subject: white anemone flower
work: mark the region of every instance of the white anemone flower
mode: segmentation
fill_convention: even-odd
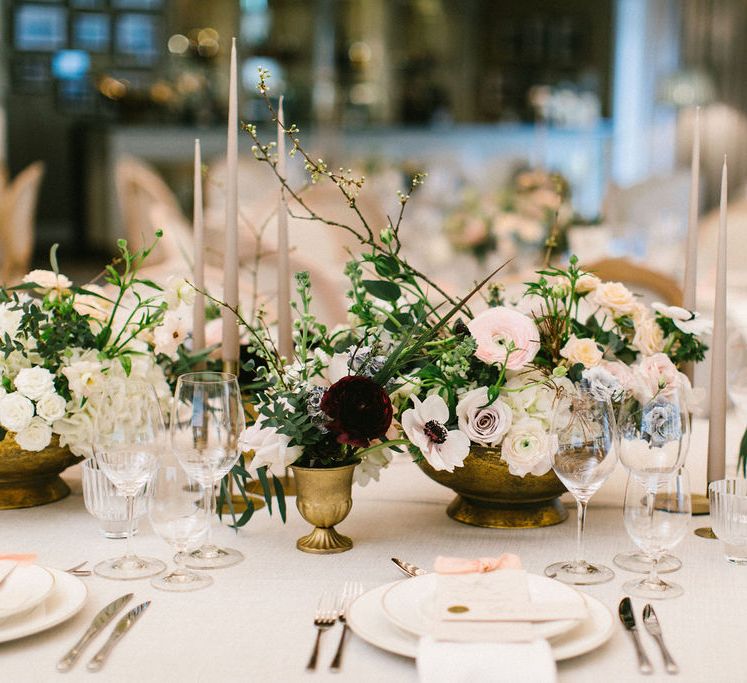
[[[713,324],[711,320],[701,317],[699,313],[690,311],[684,308],[677,306],[669,306],[660,302],[654,302],[651,307],[660,315],[671,319],[674,325],[684,333],[700,336],[711,332]]]
[[[430,395],[422,402],[413,394],[414,407],[403,412],[401,423],[407,437],[421,452],[427,461],[434,469],[453,472],[454,468],[462,465],[470,450],[470,439],[459,430],[447,430],[445,424],[449,418],[449,410],[444,400],[438,395]]]

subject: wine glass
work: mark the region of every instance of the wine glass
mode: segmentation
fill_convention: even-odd
[[[93,451],[97,463],[105,475],[126,499],[127,511],[127,542],[125,556],[100,562],[94,568],[95,573],[106,578],[124,580],[144,578],[160,573],[165,569],[165,564],[157,559],[139,557],[131,553],[131,540],[133,533],[135,498],[150,481],[156,469],[159,457],[166,448],[166,432],[156,392],[152,385],[142,381],[121,377],[107,377],[99,391],[89,398],[95,408]]]
[[[568,397],[561,397],[557,402],[551,429],[555,442],[550,456],[553,470],[576,500],[578,513],[576,560],[557,562],[550,565],[544,570],[546,575],[568,584],[589,585],[607,582],[614,577],[614,571],[602,565],[588,563],[584,558],[583,534],[588,501],[612,473],[616,462],[614,443],[616,430],[614,414],[610,400],[600,400],[583,388],[579,388]]]
[[[641,402],[631,396],[622,404],[618,417],[618,433],[619,457],[626,469],[642,478],[650,478],[653,486],[657,475],[677,472],[684,464],[689,447],[690,435],[690,418],[682,391],[672,388],[657,395],[647,402]],[[650,572],[651,560],[644,552],[635,551],[617,554],[613,560],[616,565],[625,570],[643,573]],[[666,573],[678,570],[683,563],[671,554],[664,554],[658,561],[657,573]]]
[[[204,490],[205,504],[211,519],[215,506],[215,486],[233,467],[240,455],[238,439],[245,426],[245,418],[237,378],[234,374],[214,372],[197,372],[183,375],[178,378],[171,413],[170,433],[173,452],[189,477],[201,484]],[[190,568],[215,568],[231,566],[241,561],[244,557],[238,550],[221,548],[213,544],[211,538],[211,526],[209,524],[205,543],[198,549],[186,554],[183,562]]]
[[[691,503],[688,473],[683,469],[678,472],[641,477],[633,472],[629,474],[624,503],[624,521],[626,530],[633,541],[650,559],[649,572],[645,578],[628,581],[623,586],[624,591],[632,596],[648,599],[660,599],[676,597],[684,593],[681,586],[663,581],[658,575],[658,563],[663,554],[677,545],[686,535],[691,515]]]
[[[152,493],[148,503],[149,518],[154,531],[165,541],[175,547],[177,562],[184,557],[187,550],[196,545],[204,537],[209,525],[209,513],[204,504],[203,489],[199,484],[189,479],[185,470],[171,453],[160,460],[160,463],[151,486]],[[211,585],[213,581],[211,577],[204,574],[186,570],[177,564],[177,568],[169,573],[155,578],[150,582],[154,587],[162,590],[183,592],[197,590]]]

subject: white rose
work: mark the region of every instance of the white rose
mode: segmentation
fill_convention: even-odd
[[[663,331],[654,318],[650,317],[645,317],[635,321],[633,344],[644,356],[649,356],[662,351],[664,347],[664,336]]]
[[[64,417],[66,410],[66,401],[63,397],[56,393],[48,393],[36,402],[36,414],[48,423],[52,423]]]
[[[522,477],[531,474],[537,476],[545,475],[551,468],[551,459],[552,451],[556,448],[554,441],[545,429],[540,421],[532,418],[524,418],[513,425],[504,439],[501,448],[501,459],[507,463],[511,474]]]
[[[15,337],[23,315],[23,311],[21,308],[14,310],[10,307],[16,304],[4,303],[0,305],[0,338],[4,338],[6,334],[12,339]]]
[[[459,401],[456,408],[459,429],[473,442],[485,446],[498,446],[510,427],[513,417],[511,409],[507,404],[498,398],[488,405],[488,387],[480,387],[464,394]]]
[[[34,414],[34,405],[29,399],[18,392],[12,392],[0,398],[0,425],[7,430],[13,432],[19,432],[27,428]]]
[[[636,298],[633,293],[629,290],[620,282],[605,282],[598,284],[591,297],[594,303],[610,312],[615,318],[628,315],[632,315],[638,305]]]
[[[50,444],[52,435],[52,429],[44,420],[39,417],[33,417],[26,428],[16,433],[15,438],[16,443],[24,450],[37,452],[42,450]]]
[[[37,401],[43,396],[54,391],[54,375],[48,370],[39,366],[29,368],[21,369],[14,380],[16,390],[33,401]]]
[[[195,297],[195,290],[185,279],[175,276],[171,276],[168,280],[163,295],[165,303],[166,302],[168,309],[177,309],[181,304],[185,304],[189,306],[193,304]]]
[[[62,370],[63,375],[67,378],[71,393],[78,397],[88,397],[92,395],[103,378],[102,370],[103,368],[102,363],[97,361],[77,361]]]
[[[54,291],[59,293],[72,287],[72,281],[64,275],[54,273],[53,271],[41,270],[33,270],[23,277],[23,283],[33,283],[39,286],[37,290],[43,293]]]
[[[595,291],[602,282],[597,276],[590,273],[584,273],[576,280],[575,291],[579,294],[583,294]]]
[[[560,355],[568,360],[571,365],[580,363],[587,368],[593,367],[599,364],[602,360],[603,354],[593,339],[589,338],[580,339],[572,335],[561,350]]]
[[[248,471],[254,476],[258,468],[266,465],[269,471],[277,476],[283,476],[286,468],[300,458],[303,452],[303,448],[299,446],[289,446],[291,438],[286,435],[278,433],[276,427],[263,427],[260,420],[243,431],[239,437],[239,447],[242,452],[253,451],[254,455],[247,467]]]
[[[654,302],[651,307],[662,317],[670,318],[675,326],[684,333],[700,336],[711,332],[713,324],[711,320],[702,318],[697,312],[692,312],[684,308],[676,306],[668,306],[660,302]]]

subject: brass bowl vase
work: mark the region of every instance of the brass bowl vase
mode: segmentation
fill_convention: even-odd
[[[33,452],[22,450],[9,432],[0,443],[0,509],[14,509],[37,506],[55,502],[69,495],[70,489],[58,474],[83,459],[72,454],[68,448],[59,446],[58,437],[54,436],[49,446],[41,451]]]
[[[423,459],[418,466],[434,481],[456,492],[458,496],[448,505],[447,514],[457,521],[475,526],[495,528],[536,528],[554,525],[563,522],[569,514],[558,499],[566,490],[552,470],[541,476],[527,475],[522,478],[509,473],[508,466],[501,458],[501,449],[473,445],[462,467],[455,468],[453,473],[435,470]]]
[[[315,527],[311,533],[298,539],[295,547],[304,552],[322,554],[341,553],[353,548],[353,542],[349,537],[339,534],[333,527],[345,519],[352,507],[352,478],[356,463],[334,468],[311,468],[292,465],[296,486],[296,504],[301,516]]]

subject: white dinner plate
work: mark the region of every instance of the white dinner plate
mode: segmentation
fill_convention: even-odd
[[[436,616],[435,598],[438,576],[434,574],[427,574],[400,581],[389,588],[382,598],[382,603],[384,611],[395,625],[404,630],[419,636],[432,634],[436,628]],[[533,602],[574,603],[583,605],[583,598],[580,593],[570,586],[546,577],[527,573],[529,594]],[[531,623],[532,630],[537,638],[549,639],[571,630],[580,622],[576,618],[543,622]]]
[[[87,591],[85,584],[79,579],[61,570],[47,569],[54,578],[54,587],[50,595],[40,604],[32,610],[8,618],[0,623],[0,643],[13,640],[37,633],[53,627],[67,620],[80,611],[86,601]]]
[[[347,623],[356,635],[373,645],[387,651],[410,658],[416,658],[419,637],[398,628],[389,619],[382,606],[382,599],[385,593],[399,581],[381,586],[365,593],[352,604],[347,619]],[[556,661],[568,659],[590,652],[603,644],[611,637],[614,627],[613,615],[607,607],[596,599],[580,592],[587,605],[589,616],[571,630],[550,640],[553,655]]]
[[[0,620],[4,620],[20,613],[26,612],[37,606],[47,598],[53,590],[55,582],[53,575],[46,569],[37,565],[18,565],[6,577],[0,585]]]

